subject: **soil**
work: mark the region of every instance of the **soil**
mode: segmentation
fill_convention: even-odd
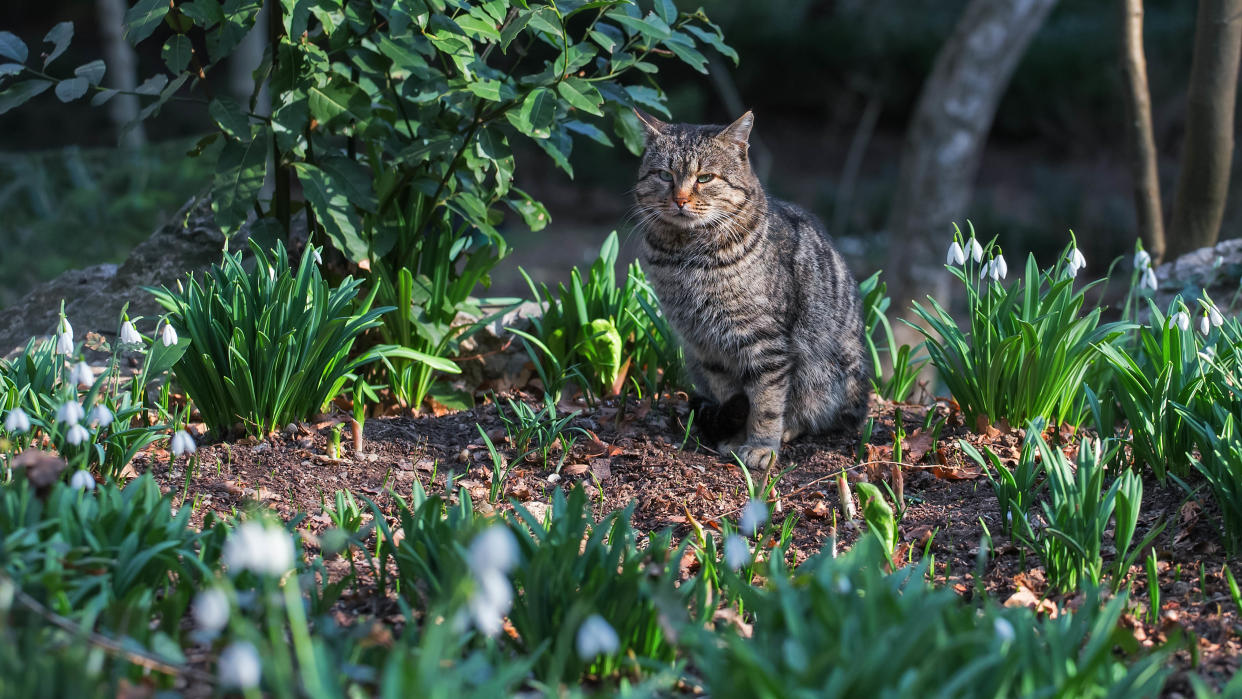
[[[503,479],[503,496],[491,503],[492,463],[476,424],[486,432],[506,459],[516,457],[493,402],[472,410],[417,417],[375,417],[365,422],[363,451],[352,451],[349,420],[344,414],[321,416],[316,422],[294,425],[264,440],[246,439],[202,446],[192,463],[157,450],[140,455],[132,465],[138,473],[149,468],[178,504],[191,503],[197,523],[210,511],[222,517],[255,505],[269,508],[287,520],[304,514],[297,526],[310,550],[331,523],[324,509],[342,488],[374,500],[382,512],[393,512],[391,491],[408,498],[416,479],[429,492],[443,494],[452,478],[451,503],[463,487],[480,512],[508,511],[516,501],[542,518],[554,492],[582,484],[600,516],[635,502],[634,525],[641,532],[671,529],[677,537],[693,536],[696,525],[712,533],[722,518],[737,519],[748,498],[747,476],[740,467],[699,444],[685,425],[689,410],[684,394],[652,402],[610,400],[595,406],[563,402],[562,411],[581,410],[570,425],[583,431],[566,455],[554,448],[546,465],[541,456],[512,463]],[[991,448],[1005,461],[1017,459],[1022,431],[989,427],[980,435],[966,428],[952,401],[937,400],[932,407],[872,401],[871,416],[876,423],[868,443],[859,448],[857,437],[808,437],[786,446],[770,503],[777,521],[794,518],[789,557],[797,563],[834,541],[846,550],[860,534],[860,524],[843,517],[836,477],[845,470],[851,480],[883,481],[904,500],[897,560],[902,563],[933,555],[935,581],[970,599],[980,587],[1003,604],[1029,606],[1049,615],[1082,604],[1083,596],[1057,594],[1048,587],[1039,559],[1003,535],[997,501],[986,478],[957,445],[960,439]],[[1160,617],[1150,623],[1143,551],[1130,575],[1131,598],[1123,623],[1145,647],[1171,640],[1178,648],[1173,661],[1176,672],[1165,689],[1168,696],[1191,695],[1190,673],[1219,688],[1238,671],[1242,627],[1223,572],[1226,562],[1210,498],[1191,499],[1181,489],[1146,482],[1136,543],[1164,519],[1169,523],[1155,540],[1161,589]],[[361,616],[400,619],[393,601],[347,593],[338,605],[337,616],[345,624]],[[900,465],[892,458],[897,415],[905,426]],[[330,434],[341,424],[343,458],[328,457]],[[343,575],[349,565],[338,558],[327,562],[329,570]],[[924,425],[943,421],[937,441]],[[532,394],[515,393],[509,397],[534,403]],[[982,581],[974,580],[984,546]],[[762,491],[765,474],[755,474],[756,488]]]

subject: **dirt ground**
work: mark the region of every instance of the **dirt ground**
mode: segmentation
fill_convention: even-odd
[[[785,447],[781,463],[793,467],[779,479],[772,505],[775,520],[794,517],[791,559],[801,561],[825,547],[835,522],[838,547],[847,549],[860,534],[860,525],[842,519],[836,476],[845,470],[851,479],[884,480],[904,498],[898,556],[907,561],[933,554],[936,584],[949,586],[965,597],[975,594],[974,574],[987,527],[992,543],[982,582],[988,595],[1005,604],[1032,606],[1048,614],[1081,603],[1081,595],[1057,595],[1047,588],[1039,561],[1001,534],[1000,514],[988,481],[956,444],[959,439],[990,446],[1005,460],[1016,459],[1022,436],[1019,430],[976,435],[965,428],[951,403],[939,401],[931,409],[946,422],[935,444],[923,429],[929,407],[873,402],[871,413],[876,422],[869,444],[859,449],[856,437],[805,437]],[[327,457],[332,425],[348,422],[345,415],[328,415],[260,441],[250,439],[202,446],[187,477],[185,458],[171,464],[167,452],[144,453],[133,463],[137,472],[149,468],[178,502],[193,505],[198,523],[207,512],[227,515],[258,503],[287,519],[305,513],[299,527],[312,543],[331,523],[324,510],[341,488],[372,498],[386,512],[392,503],[387,488],[407,498],[416,479],[430,492],[444,492],[448,477],[467,490],[478,509],[490,512],[491,459],[476,426],[477,422],[508,458],[513,456],[494,402],[475,409],[437,416],[370,418],[365,424],[363,453],[352,453],[348,424],[344,426],[342,459]],[[561,405],[583,411],[571,424],[584,431],[558,469],[559,451],[545,465],[540,458],[511,465],[497,511],[517,500],[539,517],[545,513],[554,491],[582,483],[600,515],[636,502],[634,524],[641,533],[670,528],[678,538],[692,536],[695,523],[712,532],[721,518],[736,519],[748,499],[746,478],[740,467],[701,447],[685,428],[688,407],[682,395],[651,404],[606,402],[595,407]],[[1175,657],[1177,673],[1167,687],[1168,696],[1190,695],[1187,673],[1196,673],[1218,688],[1238,671],[1241,627],[1223,572],[1225,562],[1209,501],[1189,499],[1183,491],[1147,482],[1136,542],[1164,517],[1170,522],[1155,544],[1160,563],[1161,619],[1148,624],[1146,578],[1139,565],[1132,569],[1130,609],[1122,620],[1142,644],[1185,638]],[[337,616],[346,623],[359,614],[385,614],[383,601],[343,596]],[[891,460],[896,412],[906,425],[901,466]],[[338,559],[328,564],[343,572],[347,565]]]

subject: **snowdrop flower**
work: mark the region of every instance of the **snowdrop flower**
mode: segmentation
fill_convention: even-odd
[[[313,258],[316,263],[322,265],[323,262],[321,254],[320,249],[313,246],[311,250],[312,252]]]
[[[166,320],[161,329],[161,340],[164,346],[172,346],[177,344],[179,339],[177,334],[171,323],[170,324]]]
[[[71,477],[69,481],[69,487],[80,490],[93,491],[96,486],[96,481],[89,471],[83,469],[75,472]]]
[[[230,535],[225,544],[222,554],[222,559],[227,568],[234,573],[246,570],[262,575],[280,576],[292,569],[294,564],[294,553],[292,540],[282,528],[270,527],[258,521],[248,520],[237,527]]]
[[[845,575],[842,575],[836,579],[836,589],[839,594],[844,595],[850,594],[852,590],[852,584],[849,578]]]
[[[518,555],[516,540],[510,530],[503,526],[492,526],[477,535],[470,545],[467,557],[468,564],[472,572],[479,574],[492,570],[507,572],[516,564]]]
[[[4,428],[7,432],[16,434],[29,431],[31,427],[30,419],[26,412],[20,407],[14,407],[7,415],[4,422]]]
[[[1076,277],[1078,272],[1086,266],[1086,259],[1075,245],[1071,250],[1068,256],[1068,270],[1071,277]]]
[[[80,422],[84,417],[84,411],[81,405],[77,402],[71,400],[61,405],[57,412],[56,421],[60,423],[65,423],[74,424]]]
[[[580,626],[576,636],[576,649],[580,658],[588,661],[599,655],[610,655],[616,653],[619,647],[619,638],[612,626],[603,618],[597,614],[592,614]]]
[[[965,262],[965,254],[961,246],[957,240],[954,240],[948,250],[946,258],[946,265],[963,265]]]
[[[69,429],[66,435],[66,440],[70,445],[77,446],[88,440],[90,436],[88,431],[80,424],[74,423]]]
[[[1217,327],[1221,327],[1223,324],[1223,316],[1215,306],[1211,306],[1208,310],[1208,317],[1212,326]]]
[[[729,568],[735,571],[750,563],[751,558],[751,553],[747,541],[741,536],[737,534],[731,534],[724,540],[723,547],[725,561]]]
[[[196,450],[196,446],[192,437],[184,430],[179,430],[172,435],[170,447],[174,457],[178,457],[184,454],[193,454]]]
[[[1184,311],[1180,311],[1171,317],[1170,316],[1168,323],[1168,328],[1171,329],[1175,326],[1183,331],[1187,331],[1190,326],[1190,319],[1188,314]]]
[[[74,349],[74,345],[73,338],[71,333],[59,333],[57,336],[56,348],[55,349],[56,353],[64,355],[68,355],[72,353]]]
[[[67,335],[72,339],[74,334],[74,330],[67,316],[61,315],[60,319],[60,323],[57,330],[57,333]]]
[[[130,320],[126,319],[122,324],[119,337],[122,344],[131,345],[138,345],[142,344],[142,337],[137,331],[134,325]]]
[[[749,500],[742,513],[739,523],[739,528],[744,535],[754,537],[760,528],[768,521],[768,510],[766,505],[763,501],[756,499]]]
[[[1015,631],[1011,623],[1006,619],[1002,617],[997,617],[994,621],[994,629],[996,636],[1000,639],[1002,644],[1008,643],[1014,640],[1015,636]]]
[[[1149,254],[1144,250],[1140,249],[1135,254],[1133,260],[1134,267],[1137,269],[1143,269],[1150,268],[1151,258]]]
[[[1139,287],[1149,289],[1152,291],[1156,291],[1158,286],[1155,274],[1151,267],[1146,267],[1141,276]]]
[[[105,406],[101,404],[96,404],[89,413],[86,418],[87,424],[95,427],[99,429],[105,428],[113,422],[114,416],[112,412]]]
[[[218,660],[218,672],[221,685],[226,688],[249,689],[257,687],[261,676],[261,662],[257,651],[254,645],[245,641],[239,641],[231,644],[222,651]]]
[[[76,385],[91,386],[94,382],[94,373],[89,365],[85,361],[80,361],[71,368],[69,376],[69,383]]]
[[[969,240],[966,247],[966,251],[974,262],[978,263],[982,259],[983,249],[973,235]]]
[[[1211,323],[1207,314],[1205,313],[1201,318],[1199,324],[1199,332],[1206,337],[1210,334],[1212,327]]]
[[[214,634],[224,629],[227,624],[230,613],[230,605],[227,595],[217,587],[210,587],[198,593],[193,603],[192,612],[195,622],[201,630]]]
[[[997,254],[993,261],[994,265],[992,270],[993,278],[998,281],[1005,278],[1007,275],[1007,264],[1002,254]]]

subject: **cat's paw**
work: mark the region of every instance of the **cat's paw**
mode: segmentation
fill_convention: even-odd
[[[750,470],[767,469],[774,465],[779,455],[779,448],[770,444],[760,443],[746,443],[732,451]]]

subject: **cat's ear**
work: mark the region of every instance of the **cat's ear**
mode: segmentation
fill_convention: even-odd
[[[731,124],[723,129],[717,138],[731,142],[741,146],[748,146],[748,140],[753,124],[754,117],[752,111],[748,111]]]
[[[645,112],[634,107],[633,111],[640,121],[645,126],[648,136],[656,136],[661,135],[668,124]]]

